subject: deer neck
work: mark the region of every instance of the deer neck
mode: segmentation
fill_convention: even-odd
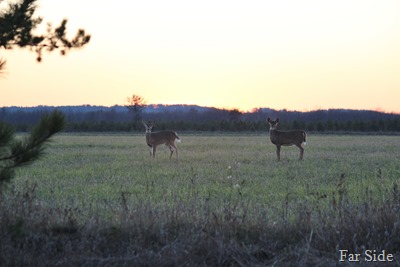
[[[146,138],[146,142],[148,145],[148,146],[152,147],[151,142],[151,132],[146,132],[146,136],[145,134]]]
[[[276,143],[276,140],[277,142],[279,138],[278,137],[278,130],[274,129],[270,129],[270,138],[272,142],[272,143]]]

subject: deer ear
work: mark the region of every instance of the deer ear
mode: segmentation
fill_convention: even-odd
[[[268,116],[267,121],[268,122],[270,122],[270,118]]]

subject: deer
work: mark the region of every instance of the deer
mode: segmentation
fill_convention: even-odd
[[[153,158],[154,160],[156,152],[156,149],[158,145],[164,144],[169,148],[170,152],[170,159],[171,159],[174,151],[176,152],[176,156],[178,160],[178,150],[176,144],[175,146],[175,141],[180,142],[181,142],[181,140],[177,134],[176,132],[167,130],[168,131],[164,131],[152,132],[152,128],[154,127],[155,123],[155,121],[151,122],[148,122],[142,121],[143,125],[144,125],[146,130],[145,132],[146,142],[147,144],[150,148],[150,154]]]
[[[276,130],[279,122],[279,118],[271,120],[268,116],[267,121],[270,127],[269,133],[270,131],[270,137],[271,141],[276,147],[277,158],[280,162],[280,152],[281,146],[289,146],[293,145],[297,146],[300,150],[300,156],[299,160],[303,159],[304,148],[302,146],[303,143],[306,144],[306,132],[303,130],[298,130],[284,131]]]

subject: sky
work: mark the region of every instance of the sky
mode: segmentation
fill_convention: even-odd
[[[191,104],[248,111],[260,107],[304,111],[335,108],[366,109],[400,113],[400,0],[371,1],[367,0],[304,1],[274,0],[235,1],[209,0],[196,1],[182,0],[157,1],[51,0],[39,0],[36,15],[44,17],[44,23],[52,22],[56,27],[64,17],[68,19],[67,30],[72,37],[80,27],[92,35],[90,43],[82,49],[69,51],[65,57],[58,53],[44,54],[42,63],[36,63],[36,54],[28,50],[15,49],[10,51],[0,50],[0,57],[7,59],[7,69],[0,79],[0,106],[75,105],[85,104],[110,106],[127,104],[127,98],[135,94],[144,97],[149,104]]]

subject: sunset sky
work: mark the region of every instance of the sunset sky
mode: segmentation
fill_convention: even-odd
[[[200,1],[176,0],[163,1],[41,0],[36,14],[44,18],[44,24],[51,21],[56,27],[64,17],[68,19],[68,32],[73,36],[78,28],[83,28],[92,35],[91,41],[84,49],[70,51],[64,58],[57,53],[44,54],[42,63],[36,63],[34,53],[27,50],[15,49],[11,51],[0,50],[0,57],[7,59],[6,73],[0,77],[0,106],[73,105],[85,104],[110,106],[127,104],[126,98],[135,94],[143,96],[149,104],[192,104],[225,108],[236,108],[245,111],[260,107],[305,111],[332,108],[367,109],[400,113],[400,0],[368,1],[339,1],[284,1],[232,1],[204,0]]]

